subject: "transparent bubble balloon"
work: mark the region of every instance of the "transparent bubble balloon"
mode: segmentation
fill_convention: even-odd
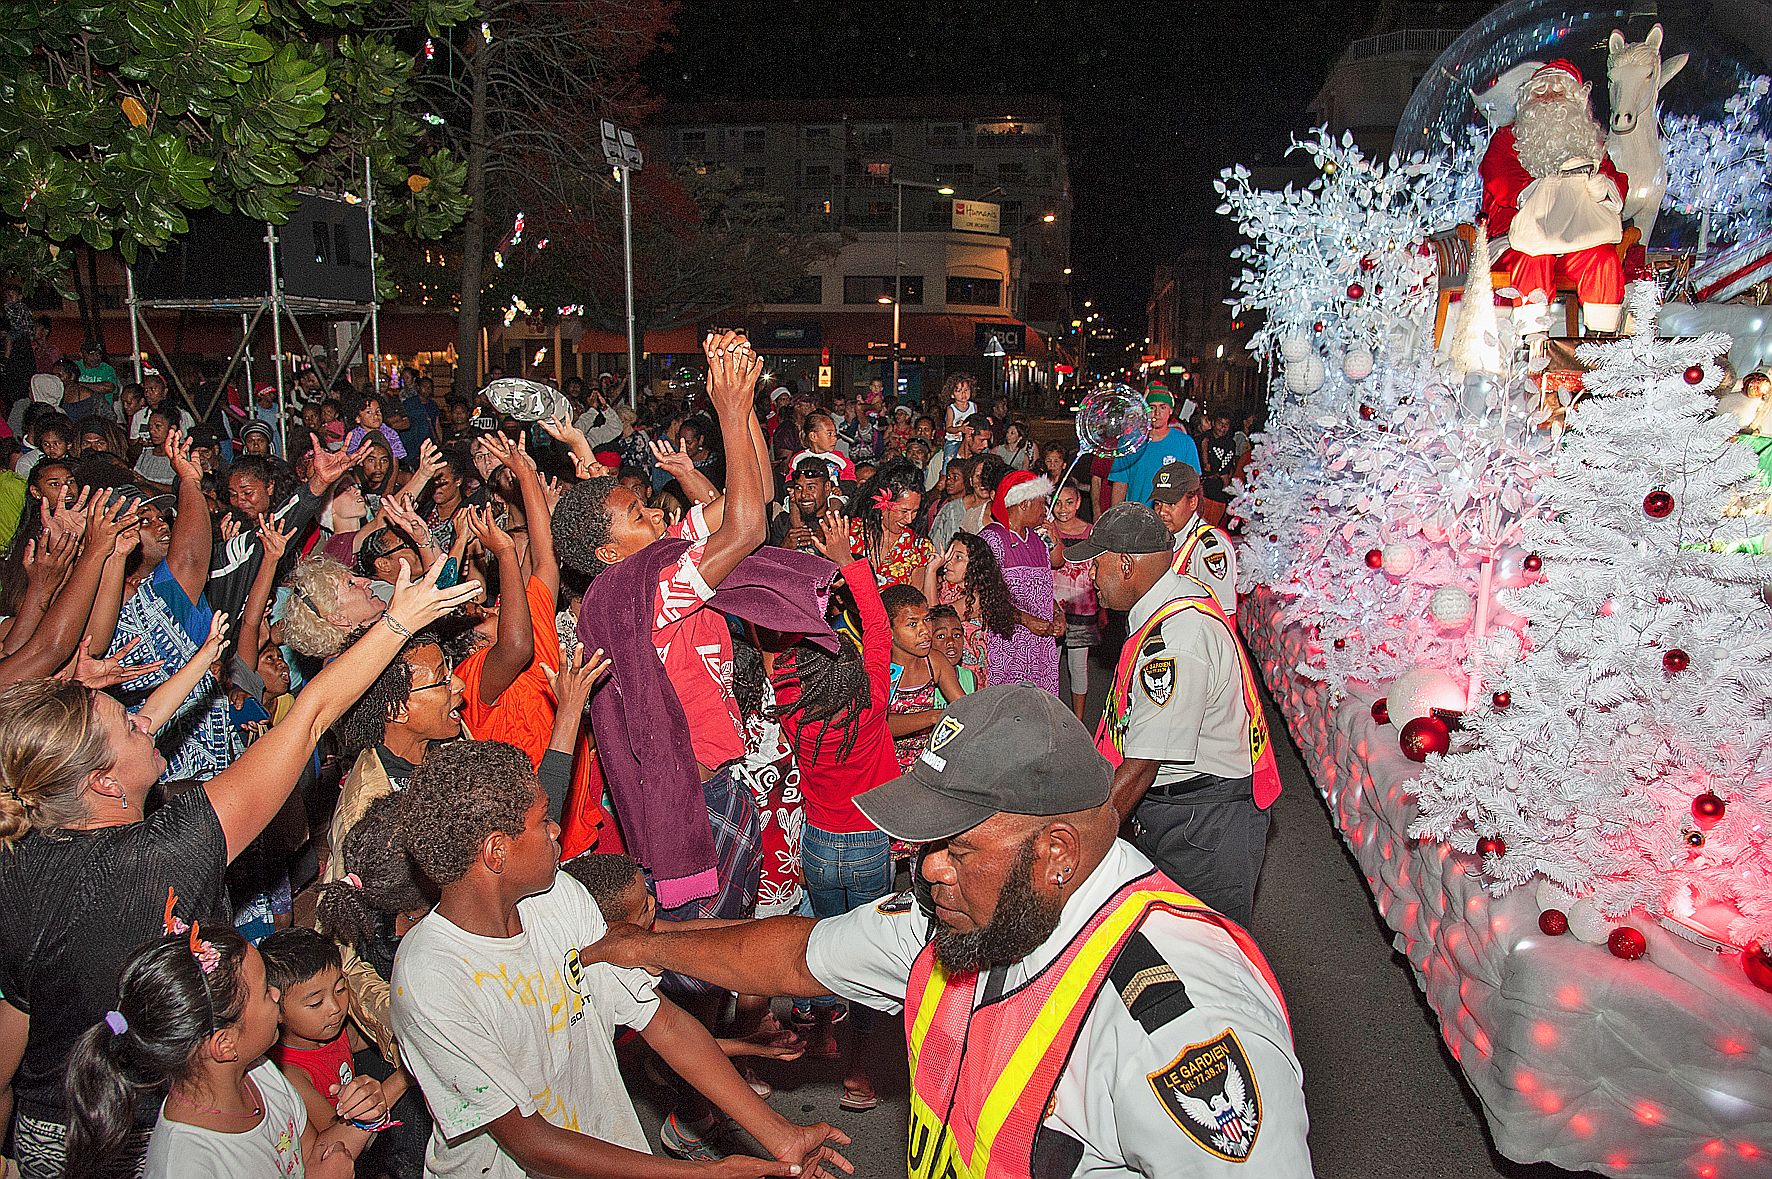
[[[1103,384],[1095,387],[1084,398],[1077,412],[1077,434],[1082,448],[1099,455],[1117,457],[1132,453],[1145,443],[1150,433],[1150,412],[1143,395],[1137,390],[1122,384]]]
[[[479,396],[501,414],[523,421],[537,421],[571,416],[571,408],[563,394],[549,385],[522,378],[499,378],[481,390]]]
[[[1608,85],[1608,37],[1616,28],[1631,45],[1644,42],[1657,22],[1664,28],[1660,56],[1665,70],[1678,55],[1690,55],[1683,68],[1663,83],[1658,106],[1660,115],[1696,115],[1708,121],[1721,118],[1722,104],[1753,76],[1772,74],[1772,0],[1658,0],[1657,4],[1611,3],[1577,4],[1564,0],[1512,0],[1497,7],[1449,43],[1423,77],[1403,116],[1394,141],[1398,154],[1443,152],[1445,140],[1462,141],[1466,128],[1486,123],[1474,96],[1486,95],[1497,122],[1511,119],[1511,94],[1521,74],[1511,75],[1508,85],[1489,93],[1511,71],[1560,58],[1571,60],[1590,84],[1594,113],[1604,126],[1627,105],[1623,89],[1614,97]],[[1673,248],[1694,243],[1697,230],[1694,220],[1665,209],[1654,225],[1652,245]]]

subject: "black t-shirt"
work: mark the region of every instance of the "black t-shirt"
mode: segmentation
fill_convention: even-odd
[[[376,755],[389,779],[392,787],[396,792],[405,790],[417,766],[393,753],[383,744],[376,747]]]
[[[214,929],[231,929],[225,883],[227,841],[205,790],[192,787],[139,823],[91,831],[32,832],[0,857],[0,995],[31,1018],[26,1049],[14,1085],[18,1108],[34,1116],[63,1123],[65,1068],[75,1039],[116,1006],[118,980],[123,963],[136,948],[162,935],[168,888],[177,893],[176,917]]]

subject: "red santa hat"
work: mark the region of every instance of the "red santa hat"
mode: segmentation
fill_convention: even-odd
[[[992,501],[991,514],[996,521],[1008,528],[1008,510],[1020,504],[1045,497],[1053,491],[1053,485],[1046,475],[1035,475],[1032,471],[1020,470],[1009,473],[999,484]]]
[[[1584,79],[1577,65],[1566,59],[1558,58],[1542,66],[1531,74],[1527,81],[1528,85],[1547,79],[1548,75],[1557,72],[1567,75],[1577,86],[1584,85]]]

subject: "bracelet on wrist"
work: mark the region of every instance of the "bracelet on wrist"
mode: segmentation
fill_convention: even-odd
[[[382,621],[386,623],[389,629],[404,639],[409,641],[414,638],[414,632],[395,620],[390,613],[383,612]]]

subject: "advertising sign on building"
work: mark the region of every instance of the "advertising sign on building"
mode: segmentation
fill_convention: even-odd
[[[952,228],[961,231],[995,234],[1000,233],[1001,215],[1001,206],[991,202],[959,200],[952,201]]]
[[[1017,323],[977,323],[975,327],[975,347],[981,355],[1020,355],[1026,352],[1025,326]]]

